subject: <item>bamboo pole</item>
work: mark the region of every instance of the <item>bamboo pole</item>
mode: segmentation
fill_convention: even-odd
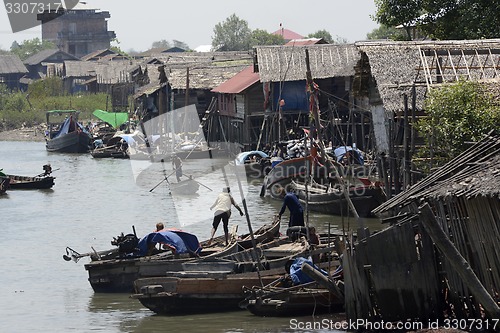
[[[326,288],[336,297],[340,300],[344,301],[344,295],[334,281],[331,280],[326,276],[322,274],[316,269],[314,269],[311,265],[306,262],[304,262],[301,267],[302,272],[303,272],[308,276],[314,280],[320,285]]]

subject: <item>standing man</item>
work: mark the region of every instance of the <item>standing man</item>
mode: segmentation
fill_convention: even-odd
[[[304,219],[303,208],[297,196],[293,191],[289,190],[284,197],[282,207],[278,215],[280,219],[288,206],[290,213],[289,223],[288,227],[290,228],[296,226],[304,226]]]
[[[218,196],[215,202],[210,208],[210,210],[215,209],[213,222],[213,226],[210,239],[207,245],[210,245],[213,238],[220,222],[222,220],[224,229],[226,246],[228,245],[228,224],[231,213],[231,206],[233,205],[237,208],[240,213],[240,217],[244,215],[242,210],[235,202],[233,198],[230,193],[230,188],[226,186]]]
[[[172,167],[174,168],[176,176],[177,182],[180,182],[183,174],[182,169],[182,161],[175,153],[172,157]]]

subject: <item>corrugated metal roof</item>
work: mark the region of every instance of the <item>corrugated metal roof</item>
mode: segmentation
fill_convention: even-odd
[[[0,55],[0,74],[28,73],[26,72],[28,72],[26,68],[20,59],[17,55]]]
[[[212,90],[212,92],[237,94],[240,93],[255,83],[259,81],[260,77],[258,73],[253,73],[253,66],[249,66],[231,78]]]

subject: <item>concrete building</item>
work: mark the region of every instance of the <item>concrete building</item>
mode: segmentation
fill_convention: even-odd
[[[42,24],[42,40],[53,42],[61,50],[80,58],[81,57],[95,51],[110,48],[111,40],[116,37],[115,31],[108,31],[107,20],[110,16],[109,12],[91,8],[85,3],[81,2],[71,9],[62,9],[58,11],[46,11],[42,14],[38,14],[37,18]]]

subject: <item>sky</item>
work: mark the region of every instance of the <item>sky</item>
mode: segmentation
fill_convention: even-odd
[[[127,52],[131,50],[144,51],[150,48],[153,42],[165,39],[170,42],[174,39],[185,43],[192,49],[202,45],[211,44],[214,25],[225,21],[230,15],[235,14],[241,19],[247,21],[250,29],[261,29],[271,33],[279,29],[281,23],[283,27],[304,36],[319,30],[327,30],[334,38],[338,36],[352,42],[366,39],[366,35],[379,25],[369,17],[375,13],[374,0],[318,0],[312,1],[286,0],[190,0],[179,1],[156,0],[86,0],[87,4],[102,11],[109,11],[111,16],[108,20],[108,29],[115,31],[120,48]],[[25,39],[41,38],[40,27],[16,33],[12,33],[5,6],[0,6],[0,49],[9,50],[13,41],[20,43]]]

